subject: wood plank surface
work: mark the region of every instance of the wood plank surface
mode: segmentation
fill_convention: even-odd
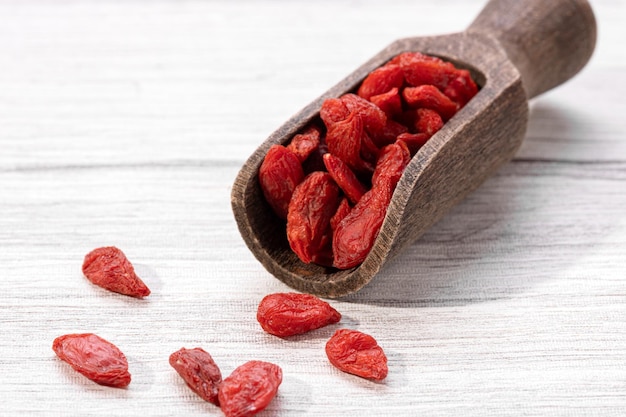
[[[599,27],[598,49],[587,68],[570,82],[532,101],[528,136],[515,158],[445,217],[359,293],[331,302],[343,315],[342,323],[285,341],[264,333],[255,318],[257,304],[266,293],[290,290],[266,272],[248,250],[238,232],[230,207],[231,184],[247,156],[283,121],[397,38],[463,31],[484,4],[479,0],[304,1],[61,1],[0,1],[0,396],[0,416],[174,416],[222,415],[220,410],[191,393],[167,362],[169,354],[182,347],[205,347],[226,373],[250,359],[268,360],[282,366],[285,377],[277,397],[260,416],[413,416],[626,416],[626,80],[626,50],[623,46],[626,3],[614,0],[592,0]],[[75,332],[95,332],[118,345],[128,356],[133,382],[124,391],[96,385],[71,370],[50,349],[55,336]],[[381,384],[337,372],[323,354],[325,341],[340,327],[359,329],[374,336],[389,355],[389,377]],[[154,293],[143,301],[109,293],[89,283],[81,274],[82,257],[92,248],[113,244],[123,249]]]

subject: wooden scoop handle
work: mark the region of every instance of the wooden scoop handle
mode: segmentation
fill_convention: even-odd
[[[496,39],[505,50],[509,58],[520,72],[525,90],[529,99],[563,83],[572,77],[587,63],[593,52],[597,35],[595,17],[587,0],[491,0],[468,28],[466,32],[483,34]]]

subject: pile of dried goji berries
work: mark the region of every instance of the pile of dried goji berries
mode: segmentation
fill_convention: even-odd
[[[406,52],[398,55],[368,75],[359,86],[357,92],[325,100],[320,110],[320,117],[293,137],[287,145],[273,145],[269,150],[259,170],[259,182],[266,200],[277,215],[286,221],[287,238],[291,248],[303,262],[344,269],[356,266],[363,262],[372,247],[380,229],[397,183],[413,155],[461,108],[477,93],[478,89],[468,70],[456,68],[452,63],[416,52]]]

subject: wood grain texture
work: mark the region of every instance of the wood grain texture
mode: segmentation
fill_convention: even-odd
[[[231,186],[244,161],[278,125],[395,39],[458,31],[483,7],[484,1],[387,1],[329,1],[314,2],[254,1],[162,2],[89,2],[0,1],[0,395],[0,415],[15,416],[220,416],[220,411],[193,395],[167,363],[168,355],[183,346],[206,348],[227,374],[248,359],[270,360],[283,367],[284,381],[275,400],[261,416],[395,415],[464,416],[623,416],[626,412],[626,219],[625,79],[626,55],[622,46],[626,5],[612,0],[592,0],[599,26],[598,48],[589,66],[570,82],[531,101],[527,136],[513,158],[380,272],[380,276],[354,295],[330,302],[345,316],[340,325],[285,341],[264,334],[254,319],[258,302],[267,293],[290,289],[263,269],[240,237],[230,206]],[[97,386],[71,371],[51,351],[52,340],[61,333],[93,331],[117,344],[127,355],[133,380],[126,391]],[[355,328],[373,335],[389,354],[390,375],[385,383],[375,384],[335,371],[324,358],[323,345],[337,327]],[[80,266],[87,251],[110,243],[123,249],[154,293],[144,301],[101,291],[81,276]]]

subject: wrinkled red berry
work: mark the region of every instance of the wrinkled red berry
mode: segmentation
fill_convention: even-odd
[[[124,354],[112,343],[92,333],[85,333],[81,334],[69,334],[57,337],[54,341],[52,348],[58,357],[69,364],[72,368],[97,384],[121,388],[128,386],[131,381],[131,376],[128,370],[128,363]]]
[[[120,249],[111,246],[98,248],[92,251],[85,256],[82,268],[84,275],[94,284],[111,291],[138,298],[146,297],[150,294],[150,290],[145,284],[136,274],[133,266]]]
[[[304,263],[310,263],[313,259],[324,247],[326,242],[324,238],[330,228],[330,220],[339,204],[339,188],[328,173],[319,171],[308,175],[295,189],[289,205],[287,221],[287,238],[291,248]]]
[[[264,297],[258,306],[257,319],[263,329],[270,334],[282,337],[287,337],[304,333],[332,324],[339,322],[341,318],[341,314],[326,302],[310,294],[290,293],[274,293]]]
[[[293,152],[281,145],[273,145],[268,151],[259,170],[259,182],[263,193],[266,200],[278,216],[283,219],[287,218],[288,206],[295,187],[304,179],[304,174],[301,163],[297,156]]]
[[[246,417],[251,416],[261,411],[266,408],[275,396],[282,381],[282,371],[280,367],[272,363],[260,361],[250,361],[240,366],[233,371],[231,375],[224,379],[220,387],[218,396],[220,406],[226,417]]]
[[[383,350],[377,343],[375,339],[371,336],[356,330],[340,329],[328,340],[325,350],[329,360],[335,367],[344,372],[356,375],[365,378],[378,381],[385,379],[388,373],[387,358]]]
[[[190,349],[183,348],[171,354],[169,358],[169,363],[183,379],[190,389],[203,399],[216,405],[219,405],[218,396],[218,389],[222,381],[221,371],[209,353],[200,348],[196,348]]]

